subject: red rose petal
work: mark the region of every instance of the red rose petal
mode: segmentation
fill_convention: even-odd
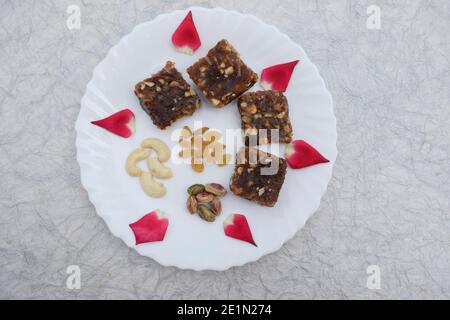
[[[304,140],[295,140],[285,148],[285,155],[287,159],[288,164],[291,168],[296,169],[304,168],[310,166],[321,163],[327,163],[330,161],[323,156],[313,147]]]
[[[241,214],[231,214],[224,222],[224,231],[227,236],[253,244],[254,246],[258,246],[257,245],[254,240],[249,226],[247,220],[245,216]]]
[[[172,36],[172,42],[175,47],[178,51],[192,55],[201,45],[201,41],[195,25],[193,19],[192,12],[190,11],[175,31]]]
[[[291,76],[296,65],[298,64],[299,60],[295,60],[290,62],[276,65],[266,68],[262,71],[260,83],[262,87],[266,90],[273,90],[278,91],[285,92],[289,83]]]
[[[136,245],[143,243],[153,242],[158,241],[162,241],[164,238],[168,227],[169,221],[165,213],[158,209],[145,215],[137,221],[129,225],[135,235]]]
[[[93,124],[103,128],[115,134],[125,138],[129,137],[134,133],[135,129],[135,118],[134,114],[131,110],[127,109],[122,110],[115,113],[110,116],[103,119],[90,122]]]

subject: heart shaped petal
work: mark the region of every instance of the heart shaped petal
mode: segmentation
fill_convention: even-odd
[[[327,163],[330,161],[322,155],[312,146],[303,140],[295,140],[286,147],[285,151],[285,155],[288,164],[291,168],[296,169],[304,168],[310,166],[321,163]]]
[[[201,45],[201,41],[193,19],[192,12],[190,11],[175,31],[172,36],[172,42],[176,49],[181,52],[192,55]]]
[[[137,221],[129,225],[135,235],[136,245],[149,242],[162,241],[164,238],[168,227],[169,221],[166,214],[158,209],[145,215]]]
[[[257,245],[254,240],[249,226],[247,220],[245,216],[241,214],[231,214],[224,222],[224,231],[227,236],[253,244],[254,246],[258,246]]]
[[[294,68],[298,64],[299,60],[295,60],[287,63],[280,64],[265,68],[262,72],[261,77],[260,83],[262,87],[266,90],[272,90],[276,91],[285,92],[287,88],[293,72]]]
[[[124,138],[128,138],[134,133],[135,129],[135,118],[134,114],[131,110],[127,109],[122,110],[117,112],[103,119],[90,122],[93,124],[103,128],[111,132]]]

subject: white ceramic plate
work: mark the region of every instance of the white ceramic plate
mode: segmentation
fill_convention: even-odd
[[[81,181],[98,213],[105,221],[112,233],[141,254],[152,258],[164,265],[197,270],[211,269],[222,270],[256,260],[262,256],[278,249],[299,230],[317,209],[331,177],[333,164],[337,155],[336,142],[337,137],[331,97],[315,66],[310,61],[303,49],[274,27],[266,24],[253,16],[222,9],[193,8],[161,15],[154,20],[139,25],[110,50],[106,58],[96,67],[81,103],[81,108],[76,125],[77,137],[76,141],[77,157],[81,170]],[[135,84],[161,68],[166,60],[172,60],[188,80],[185,69],[202,56],[222,38],[228,39],[240,53],[243,61],[259,74],[264,67],[293,60],[300,59],[286,93],[290,106],[290,113],[295,139],[304,139],[313,145],[332,162],[300,170],[289,170],[277,204],[274,208],[265,208],[229,193],[223,200],[224,213],[213,223],[207,223],[197,216],[188,214],[185,208],[186,188],[193,183],[218,182],[228,187],[233,165],[222,168],[210,165],[200,174],[193,172],[188,164],[174,164],[175,152],[168,164],[173,169],[174,177],[164,182],[169,193],[162,199],[153,199],[146,196],[140,188],[138,180],[127,175],[124,169],[124,162],[130,152],[146,137],[159,137],[172,147],[176,145],[171,136],[174,130],[201,120],[205,126],[222,130],[240,127],[240,119],[235,102],[222,109],[214,109],[202,97],[202,107],[192,117],[182,119],[164,131],[157,129],[141,108],[133,91]],[[164,241],[137,245],[129,225],[157,207],[169,215],[170,224]],[[202,47],[192,56],[176,52],[172,46],[170,39],[173,31],[191,9],[202,41]],[[90,121],[102,118],[126,107],[132,109],[136,116],[136,132],[130,139],[123,139],[91,124]],[[258,247],[224,236],[222,222],[229,214],[238,212],[246,215]],[[261,89],[257,83],[251,90]]]

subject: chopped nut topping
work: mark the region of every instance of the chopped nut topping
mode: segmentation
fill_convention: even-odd
[[[249,116],[242,116],[242,121],[245,123],[250,123],[251,119]]]
[[[257,112],[257,108],[256,105],[252,104],[250,105],[242,110],[244,110],[244,111],[249,113],[251,114],[255,114]]]
[[[151,82],[143,81],[144,84],[151,88],[152,87],[155,85],[154,82]]]
[[[283,118],[284,117],[286,113],[284,112],[282,112],[276,115],[278,116],[275,116],[279,119]]]
[[[265,190],[264,186],[263,188],[259,189],[258,191],[258,195],[261,196],[264,194]]]
[[[214,99],[211,99],[211,101],[214,106],[218,106],[220,103],[220,101],[216,99],[212,98]]]
[[[225,74],[229,75],[233,74],[234,70],[233,66],[231,66],[226,69],[225,70]]]
[[[256,128],[250,128],[245,130],[245,135],[257,135],[258,131]]]

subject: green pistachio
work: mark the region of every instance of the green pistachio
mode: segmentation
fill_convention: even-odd
[[[194,196],[198,194],[199,193],[203,192],[205,190],[205,186],[201,184],[192,184],[187,190],[187,191],[190,195],[194,195]]]
[[[213,211],[210,210],[206,205],[200,204],[199,207],[199,216],[204,220],[210,222],[214,222],[216,217],[216,216]]]

